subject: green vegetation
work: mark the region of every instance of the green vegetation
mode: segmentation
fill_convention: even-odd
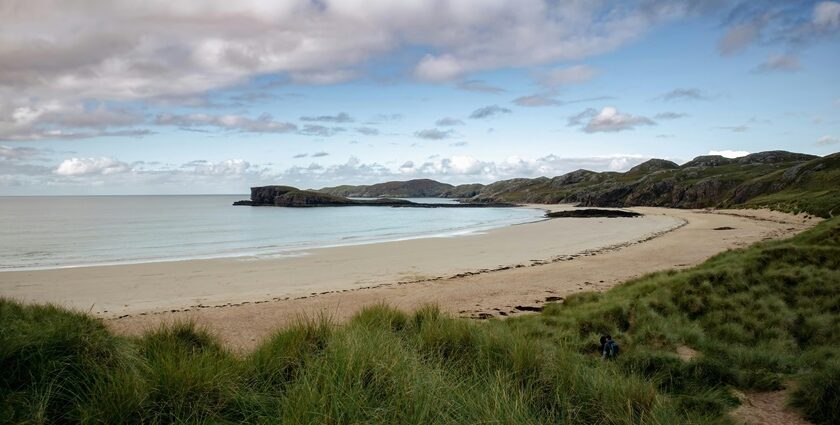
[[[0,299],[0,422],[11,423],[434,423],[708,424],[729,423],[726,412],[739,403],[732,389],[773,390],[792,380],[800,384],[791,401],[807,418],[822,424],[840,422],[840,218],[836,218],[787,241],[761,243],[747,249],[723,253],[690,270],[655,273],[602,293],[582,293],[568,298],[563,304],[550,304],[541,314],[480,322],[448,317],[431,306],[409,315],[381,305],[367,308],[343,326],[312,319],[281,330],[244,357],[226,350],[212,335],[188,323],[164,327],[136,339],[112,335],[99,319],[49,306],[26,306]],[[622,346],[622,355],[613,362],[598,357],[598,335],[609,331]],[[675,350],[683,344],[702,354],[692,359],[679,359]]]
[[[731,207],[768,208],[789,212],[803,212],[827,218],[840,211],[840,153],[819,157],[782,151],[757,152],[734,160],[719,156],[701,156],[680,166],[670,161],[651,159],[623,173],[579,170],[555,177],[519,178],[501,181],[486,185],[476,184],[453,186],[429,180],[414,180],[366,186],[343,186],[319,189],[324,193],[346,196],[433,196],[458,198],[477,203],[573,203],[583,206],[608,207],[652,206],[683,208]]]

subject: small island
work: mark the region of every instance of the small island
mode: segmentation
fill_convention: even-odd
[[[271,185],[272,186],[251,187],[251,199],[233,202],[233,206],[269,206],[298,208],[321,207],[360,206],[377,206],[419,208],[486,208],[515,207],[520,206],[512,203],[496,202],[466,203],[462,202],[454,203],[419,203],[401,199],[384,197],[375,199],[355,199],[308,190],[302,190],[291,186]]]

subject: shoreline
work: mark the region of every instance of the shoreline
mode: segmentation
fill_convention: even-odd
[[[544,221],[550,219],[540,214],[527,221],[496,224],[477,224],[469,227],[455,228],[435,231],[431,233],[409,233],[404,236],[375,238],[354,242],[343,243],[339,242],[331,242],[321,245],[281,248],[277,251],[260,253],[248,252],[242,252],[234,254],[214,254],[187,256],[166,257],[134,260],[126,260],[67,265],[38,266],[13,268],[0,268],[0,277],[5,273],[24,272],[34,272],[102,267],[123,266],[213,260],[258,261],[288,258],[307,255],[307,251],[329,248],[347,247],[421,239],[450,238],[482,233],[501,228],[516,226]],[[544,213],[551,211],[543,206],[532,204],[526,204],[514,208],[539,210]]]
[[[472,274],[477,271],[497,270],[545,263],[558,256],[571,255],[637,240],[678,225],[680,220],[654,212],[646,217],[627,219],[547,219],[539,217],[534,221],[483,230],[479,229],[453,237],[420,237],[401,240],[298,250],[295,255],[264,258],[250,256],[229,258],[174,261],[22,271],[8,271],[0,274],[0,294],[30,302],[52,302],[108,318],[121,316],[268,300],[293,299],[332,292],[371,288],[383,284],[419,282]],[[527,205],[542,211],[571,209],[569,205]]]
[[[77,310],[87,311],[105,319],[110,327],[123,334],[138,334],[161,323],[179,320],[192,320],[207,327],[236,349],[247,349],[275,329],[302,316],[325,315],[341,322],[366,305],[383,302],[408,311],[426,304],[437,304],[448,313],[471,318],[506,317],[540,309],[545,302],[559,301],[572,292],[601,291],[641,275],[666,269],[690,267],[723,250],[745,246],[761,240],[786,237],[811,227],[821,220],[762,210],[721,211],[664,209],[639,207],[627,209],[645,214],[642,218],[556,218],[493,229],[485,233],[448,238],[429,238],[314,250],[302,257],[249,261],[207,260],[8,273],[0,274],[0,294],[27,301],[54,302],[71,295]],[[105,308],[103,301],[126,300],[119,308]],[[569,209],[567,205],[534,205],[542,209]],[[13,286],[22,297],[9,293]]]

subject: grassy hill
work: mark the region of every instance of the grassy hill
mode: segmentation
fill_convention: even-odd
[[[739,403],[736,390],[771,390],[790,380],[800,383],[791,403],[817,424],[840,423],[840,218],[832,219],[790,240],[762,243],[746,249],[723,253],[695,268],[647,275],[602,294],[585,292],[568,298],[563,304],[551,304],[540,314],[503,320],[475,321],[452,318],[429,306],[409,315],[383,306],[369,307],[341,326],[315,319],[282,329],[252,352],[240,356],[225,349],[213,336],[189,323],[163,327],[138,338],[115,336],[100,319],[50,306],[24,305],[0,299],[0,423],[414,423],[729,424],[727,412]],[[609,332],[621,343],[623,354],[615,361],[602,361],[597,354],[599,334]],[[681,359],[675,352],[682,345],[701,353],[692,359]]]
[[[825,218],[840,210],[840,152],[824,157],[780,151],[767,151],[731,160],[720,156],[701,156],[680,166],[669,161],[654,158],[623,173],[579,170],[558,177],[520,178],[501,181],[486,185],[476,184],[453,186],[429,180],[414,180],[403,182],[391,182],[368,186],[344,186],[320,189],[325,193],[343,196],[372,196],[445,197],[460,198],[469,202],[554,203],[562,202],[601,207],[655,206],[685,208],[728,207],[767,207],[789,212],[807,211]]]

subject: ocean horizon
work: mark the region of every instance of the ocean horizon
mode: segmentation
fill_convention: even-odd
[[[544,212],[531,208],[447,208],[331,207],[315,208],[233,207],[232,202],[247,199],[248,195],[94,195],[72,196],[0,196],[0,272],[236,257],[273,258],[299,255],[310,249],[433,237],[448,237],[484,231],[494,228],[540,220]],[[423,198],[423,202],[456,202],[451,199]]]

